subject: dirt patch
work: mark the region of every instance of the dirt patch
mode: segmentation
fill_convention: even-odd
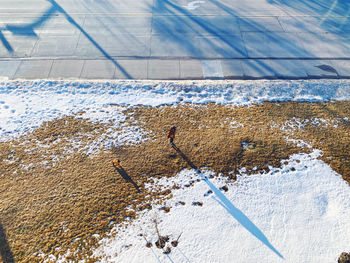
[[[171,177],[190,165],[170,146],[166,136],[170,127],[177,126],[175,144],[190,161],[198,167],[207,167],[226,176],[229,181],[233,181],[240,168],[245,167],[250,174],[269,170],[270,166],[279,167],[282,159],[287,159],[291,154],[311,151],[307,147],[299,146],[285,139],[302,140],[323,151],[323,160],[350,182],[350,102],[324,103],[266,103],[249,107],[233,107],[213,104],[201,105],[190,104],[158,107],[137,107],[125,110],[125,114],[129,116],[122,125],[137,125],[149,134],[149,140],[136,145],[118,146],[107,149],[95,154],[88,154],[85,149],[96,142],[110,128],[111,124],[96,124],[74,115],[45,123],[32,133],[15,140],[0,144],[0,221],[6,234],[6,239],[17,262],[42,262],[42,254],[63,255],[69,248],[72,253],[69,258],[75,261],[84,259],[88,262],[95,262],[90,251],[115,223],[127,222],[136,217],[136,211],[151,209],[151,202],[171,197],[171,190],[152,192],[144,185],[152,182],[155,177]],[[112,165],[113,159],[120,159],[125,174],[124,178]]]

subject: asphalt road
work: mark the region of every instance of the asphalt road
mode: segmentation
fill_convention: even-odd
[[[350,2],[346,0],[203,0],[196,1],[184,0],[0,0],[0,77],[11,79],[35,79],[39,78],[64,79],[212,79],[232,78],[243,79],[266,78],[350,78]]]

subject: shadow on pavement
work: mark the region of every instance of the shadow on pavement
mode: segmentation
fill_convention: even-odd
[[[14,52],[13,48],[2,33],[2,30],[7,30],[11,32],[16,35],[24,35],[30,37],[38,37],[33,30],[39,27],[48,20],[52,18],[53,15],[57,12],[62,14],[67,20],[70,23],[80,31],[98,50],[102,53],[105,58],[109,60],[123,73],[125,77],[131,79],[131,75],[112,57],[99,45],[97,41],[88,34],[62,7],[54,0],[47,0],[52,6],[31,24],[19,25],[7,25],[3,28],[0,28],[0,40],[5,47],[10,53]]]
[[[48,0],[56,9],[56,10],[64,15],[68,21],[78,29],[94,46],[109,60],[123,73],[125,77],[131,79],[131,77],[129,73],[116,61],[93,39],[74,19],[54,0]]]
[[[304,66],[304,60],[340,58],[348,60],[350,39],[345,32],[350,32],[350,23],[347,17],[336,17],[350,14],[350,3],[344,0],[320,1],[313,0],[309,1],[305,0],[290,1],[286,0],[266,0],[266,6],[277,8],[283,13],[298,12],[308,15],[308,17],[291,15],[272,18],[270,23],[262,23],[262,18],[244,17],[244,8],[231,4],[227,1],[215,0],[210,0],[203,6],[198,5],[201,11],[193,11],[173,0],[154,0],[153,12],[158,15],[153,19],[152,33],[161,39],[160,43],[170,43],[171,47],[163,46],[161,54],[169,56],[182,52],[191,58],[205,60],[251,58],[244,61],[244,78],[254,78],[261,76],[268,79],[283,78],[308,78],[314,76],[327,76],[333,78],[339,78],[339,73],[328,70],[333,66],[324,62],[319,64],[306,61],[307,70],[301,70]],[[215,12],[222,14],[213,18],[209,15],[201,15],[201,12],[206,12],[204,7],[209,5],[217,10]],[[235,71],[238,63],[225,63],[226,69]],[[291,27],[296,26],[291,31],[284,26]],[[279,20],[286,20],[285,25]],[[315,16],[310,18],[310,13]],[[224,76],[229,79],[232,76]],[[219,21],[221,15],[223,20]]]

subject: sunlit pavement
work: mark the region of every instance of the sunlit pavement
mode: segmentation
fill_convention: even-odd
[[[2,0],[0,4],[0,78],[17,79],[172,79],[203,79],[316,78],[350,78],[350,3],[346,0],[294,0],[208,0],[198,1],[176,0],[109,0],[103,1],[83,0]]]

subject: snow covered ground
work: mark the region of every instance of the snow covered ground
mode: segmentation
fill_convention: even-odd
[[[84,116],[92,120],[105,122],[111,120],[118,123],[124,119],[118,108],[104,109],[110,105],[115,104],[129,106],[142,105],[157,106],[166,104],[183,103],[189,102],[194,103],[207,103],[212,102],[222,104],[228,103],[232,105],[249,105],[266,101],[317,101],[346,100],[350,99],[350,81],[346,80],[284,81],[188,81],[180,82],[124,81],[89,81],[43,81],[16,81],[0,82],[0,141],[39,127],[43,122],[67,115],[84,111]]]
[[[201,173],[194,170],[184,170],[170,181],[161,180],[158,184],[168,188],[175,184],[183,186],[174,192],[174,197],[166,204],[172,208],[168,214],[158,209],[163,205],[155,205],[151,212],[146,213],[128,227],[115,227],[116,237],[103,240],[101,248],[96,253],[104,256],[103,262],[241,262],[336,262],[341,252],[349,250],[350,238],[350,189],[347,183],[326,164],[317,158],[320,153],[316,150],[311,154],[293,155],[281,169],[273,169],[268,173],[249,176],[242,173],[234,184],[226,184],[225,179],[221,177],[209,179],[210,171]],[[171,235],[168,245],[173,249],[170,254],[166,255],[156,247],[147,248],[145,239],[138,234],[144,234],[150,242],[154,243],[158,239],[153,221],[156,217],[159,223],[158,227],[161,235]],[[178,246],[172,248],[170,241],[175,240],[182,233]],[[192,187],[184,187],[187,183],[201,178],[200,182],[195,182]],[[225,185],[229,185],[227,193],[218,189]],[[204,206],[194,206],[192,202],[201,202]],[[208,195],[208,189],[213,192]]]
[[[174,196],[167,204],[171,208],[169,214],[159,210],[160,205],[155,205],[151,212],[142,215],[129,226],[116,226],[117,235],[103,241],[95,254],[103,256],[102,262],[275,262],[335,262],[340,253],[350,249],[350,189],[347,183],[326,164],[317,158],[321,153],[315,148],[312,153],[292,156],[281,169],[272,169],[268,173],[251,176],[246,176],[243,168],[236,183],[228,183],[222,177],[208,178],[210,171],[185,170],[169,181],[161,180],[154,186],[167,187],[174,184],[184,186],[173,192]],[[266,101],[317,101],[350,100],[350,80],[316,80],[314,81],[250,81],[156,82],[132,81],[105,82],[29,81],[12,81],[0,83],[0,141],[4,141],[39,127],[43,122],[75,113],[84,112],[83,117],[95,121],[107,122],[112,119],[116,128],[123,128],[118,126],[125,118],[122,107],[108,107],[114,105],[130,107],[137,105],[159,106],[164,104],[187,103],[215,103],[235,105],[249,105]],[[159,222],[159,229],[162,235],[169,235],[172,241],[182,233],[178,246],[167,255],[155,247],[147,248],[145,240],[138,234],[143,233],[149,241],[156,242],[154,218]],[[133,141],[133,137],[128,137],[128,126],[120,139],[122,143]],[[218,189],[224,185],[228,186],[227,192]],[[184,187],[190,181],[194,181],[191,187]],[[201,201],[202,206],[192,204]],[[129,130],[131,135],[136,130]]]

